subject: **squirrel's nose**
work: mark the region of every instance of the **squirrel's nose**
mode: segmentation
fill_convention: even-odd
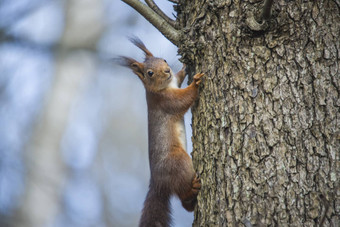
[[[170,72],[170,68],[168,68],[164,70],[164,73],[169,74]]]

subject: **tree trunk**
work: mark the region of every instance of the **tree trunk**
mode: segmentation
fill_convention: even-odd
[[[188,27],[186,46],[179,47],[184,60],[189,60],[197,72],[203,71],[207,74],[201,90],[199,101],[193,111],[193,159],[202,182],[202,189],[199,196],[194,226],[239,226],[242,222],[246,225],[250,224],[280,226],[314,226],[320,224],[325,216],[324,226],[338,226],[340,211],[340,148],[339,144],[340,114],[339,35],[340,28],[339,5],[334,1],[280,1],[274,5],[272,18],[266,30],[254,32],[249,29],[247,21],[251,16],[251,12],[262,8],[262,3],[215,1],[208,3],[186,1],[179,12],[179,18],[184,27]]]
[[[265,0],[266,8],[261,0],[238,1],[222,0],[214,1],[180,1],[175,8],[177,12],[177,24],[172,28],[165,26],[167,18],[160,14],[156,15],[136,0],[122,0],[137,10],[153,24],[171,41],[178,46],[183,62],[187,63],[192,74],[200,72],[206,73],[202,86],[199,99],[193,108],[193,161],[202,182],[202,188],[199,196],[193,226],[339,226],[340,220],[340,95],[340,71],[339,66],[340,44],[340,4],[338,0],[320,1],[274,1],[271,12],[262,10],[270,8],[272,1]],[[147,0],[147,5],[152,5],[153,1]]]
[[[199,100],[193,109],[193,161],[202,182],[202,186],[195,215],[194,226],[242,226],[242,222],[246,226],[315,226],[323,224],[327,226],[339,226],[340,206],[340,148],[339,144],[340,114],[340,101],[339,97],[340,81],[339,58],[340,44],[339,40],[340,22],[339,1],[275,1],[272,10],[272,16],[267,25],[258,30],[252,28],[251,23],[252,15],[258,18],[263,5],[262,1],[222,1],[183,1],[177,8],[179,21],[185,32],[186,40],[178,47],[183,60],[194,67],[193,71],[206,73]]]

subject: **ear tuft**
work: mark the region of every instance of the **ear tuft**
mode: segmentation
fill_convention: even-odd
[[[144,52],[146,57],[153,57],[153,54],[148,50],[144,44],[139,38],[134,36],[135,37],[130,37],[129,39],[130,41]]]

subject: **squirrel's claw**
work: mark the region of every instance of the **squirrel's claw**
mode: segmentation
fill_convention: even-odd
[[[192,188],[193,190],[197,190],[197,194],[200,189],[201,189],[201,185],[200,178],[196,175],[192,182]]]
[[[197,73],[199,74],[194,75],[193,79],[194,79],[195,84],[198,85],[201,83],[201,78],[206,74],[202,73]]]
[[[206,74],[202,73],[196,73],[198,74],[194,75],[194,79],[197,80],[198,80]]]

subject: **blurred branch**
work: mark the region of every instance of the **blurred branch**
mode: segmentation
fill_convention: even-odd
[[[6,33],[6,31],[0,28],[0,44],[5,43],[11,43],[20,44],[20,46],[27,47],[31,49],[38,50],[48,49],[52,49],[52,50],[57,48],[57,45],[53,44],[54,45],[47,44],[37,43],[24,37],[18,36],[11,34]]]
[[[63,199],[65,187],[65,183],[69,180],[67,176],[69,172],[62,154],[62,142],[69,123],[70,114],[74,106],[83,95],[91,82],[93,76],[97,69],[97,62],[93,54],[83,50],[86,48],[92,48],[93,43],[97,43],[101,36],[104,23],[100,14],[103,8],[103,4],[95,0],[87,1],[65,1],[64,14],[65,12],[64,31],[56,50],[53,82],[44,102],[43,109],[27,144],[24,158],[27,169],[25,191],[22,197],[21,203],[13,217],[14,226],[23,226],[27,227],[46,226],[52,225],[59,216],[64,214],[63,209]],[[79,20],[74,20],[74,18],[82,18]],[[89,26],[93,29],[86,30]],[[86,35],[86,39],[82,38]]]
[[[152,24],[167,38],[174,44],[177,46],[179,43],[181,33],[171,25],[163,18],[154,11],[149,7],[143,3],[138,0],[121,0],[124,2],[129,5],[133,8]]]
[[[166,23],[168,23],[175,28],[177,27],[176,22],[167,16],[157,5],[153,0],[145,0],[145,1],[149,7],[153,10],[165,20],[168,22]]]

